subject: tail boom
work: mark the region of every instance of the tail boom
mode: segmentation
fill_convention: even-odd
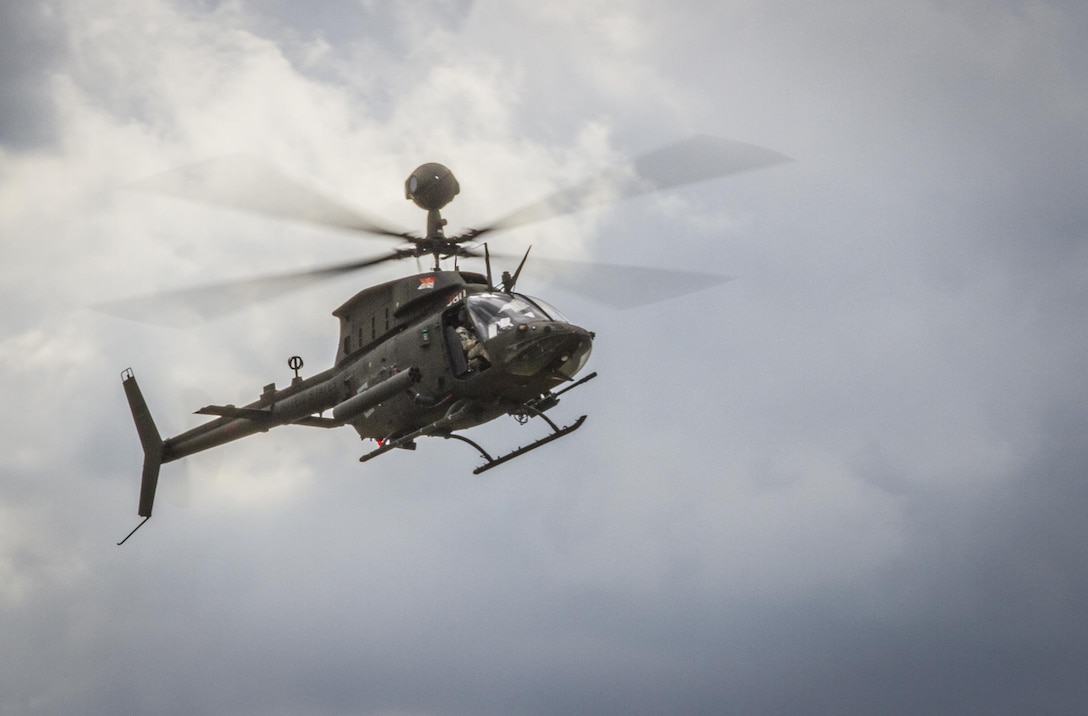
[[[268,386],[259,401],[237,408],[233,406],[208,406],[196,412],[219,417],[178,435],[163,440],[155,424],[132,370],[127,368],[122,374],[124,389],[144,453],[144,459],[138,513],[145,521],[151,517],[161,465],[281,425],[293,423],[326,427],[342,426],[342,421],[313,416],[337,405],[342,397],[338,382],[331,380],[335,370],[324,371],[307,379],[298,379],[289,387],[276,392],[274,385]]]

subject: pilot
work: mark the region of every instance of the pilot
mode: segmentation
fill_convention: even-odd
[[[471,329],[465,325],[457,325],[455,330],[461,342],[462,347],[467,357],[470,369],[475,370],[480,370],[490,365],[490,361],[486,349]]]

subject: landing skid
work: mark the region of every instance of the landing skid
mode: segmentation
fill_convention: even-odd
[[[560,429],[555,423],[542,414],[538,414],[552,427],[553,432],[549,435],[504,455],[494,458],[476,442],[463,436],[452,433],[440,436],[447,439],[457,439],[470,445],[476,449],[487,462],[473,470],[473,474],[479,474],[566,435],[578,429],[588,417],[583,415],[570,425]]]

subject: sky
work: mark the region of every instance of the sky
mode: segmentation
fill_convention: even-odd
[[[476,714],[1075,714],[1088,702],[1088,380],[1088,208],[1088,11],[1075,2],[672,2],[426,0],[396,4],[367,1],[43,0],[0,4],[0,306],[0,528],[0,714],[347,714],[453,716]],[[718,273],[732,281],[642,308],[617,311],[550,284],[529,260],[519,284],[597,335],[589,368],[600,377],[565,396],[552,414],[563,423],[589,415],[579,432],[478,477],[471,449],[439,439],[360,465],[366,447],[352,431],[284,427],[163,467],[154,518],[121,549],[114,544],[135,525],[141,453],[119,378],[131,366],[164,435],[199,424],[198,406],[253,401],[267,382],[289,383],[288,357],[302,355],[307,376],[331,365],[338,337],[331,311],[366,286],[417,271],[410,261],[338,280],[184,330],[128,321],[91,309],[97,303],[368,256],[389,248],[379,240],[131,191],[133,184],[171,168],[241,152],[365,212],[420,231],[424,216],[403,197],[403,180],[421,162],[440,161],[456,172],[462,192],[445,213],[451,228],[478,225],[622,160],[700,132],[750,143],[790,156],[789,164],[656,194],[495,235],[491,248],[580,260]],[[469,432],[495,454],[528,442],[543,429],[504,419]]]

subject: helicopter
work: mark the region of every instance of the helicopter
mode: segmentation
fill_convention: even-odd
[[[696,135],[607,170],[482,226],[447,237],[442,210],[460,193],[460,185],[448,167],[431,161],[416,168],[404,182],[405,197],[427,213],[425,234],[419,235],[392,227],[261,168],[259,184],[275,189],[263,195],[237,194],[237,168],[245,164],[251,179],[254,166],[244,159],[213,160],[152,177],[138,189],[393,239],[402,243],[388,253],[320,268],[177,291],[143,299],[100,304],[102,311],[131,318],[134,305],[152,313],[169,304],[202,305],[213,316],[256,298],[261,299],[383,263],[407,259],[433,258],[432,269],[362,289],[331,313],[340,323],[334,366],[302,378],[303,358],[292,355],[287,365],[295,374],[286,388],[267,383],[256,400],[243,406],[211,404],[194,411],[212,420],[163,440],[131,368],[122,372],[122,383],[144,454],[138,509],[142,521],[117,545],[122,545],[151,518],[161,465],[285,424],[329,429],[348,425],[373,446],[358,459],[365,463],[394,450],[415,450],[418,438],[429,437],[458,440],[476,449],[483,461],[473,472],[479,474],[575,432],[585,423],[586,414],[562,426],[547,415],[563,395],[597,377],[596,371],[583,375],[596,333],[574,324],[549,302],[516,291],[530,255],[527,249],[513,273],[504,270],[497,282],[493,276],[491,251],[483,236],[612,201],[789,161],[773,150],[706,135]],[[524,425],[534,418],[548,426],[546,435],[498,456],[461,432],[507,415]],[[638,276],[665,291],[656,298],[682,294],[728,280],[703,273],[643,268]],[[562,278],[581,279],[639,268],[533,258]],[[460,269],[461,260],[483,259],[484,273]]]

